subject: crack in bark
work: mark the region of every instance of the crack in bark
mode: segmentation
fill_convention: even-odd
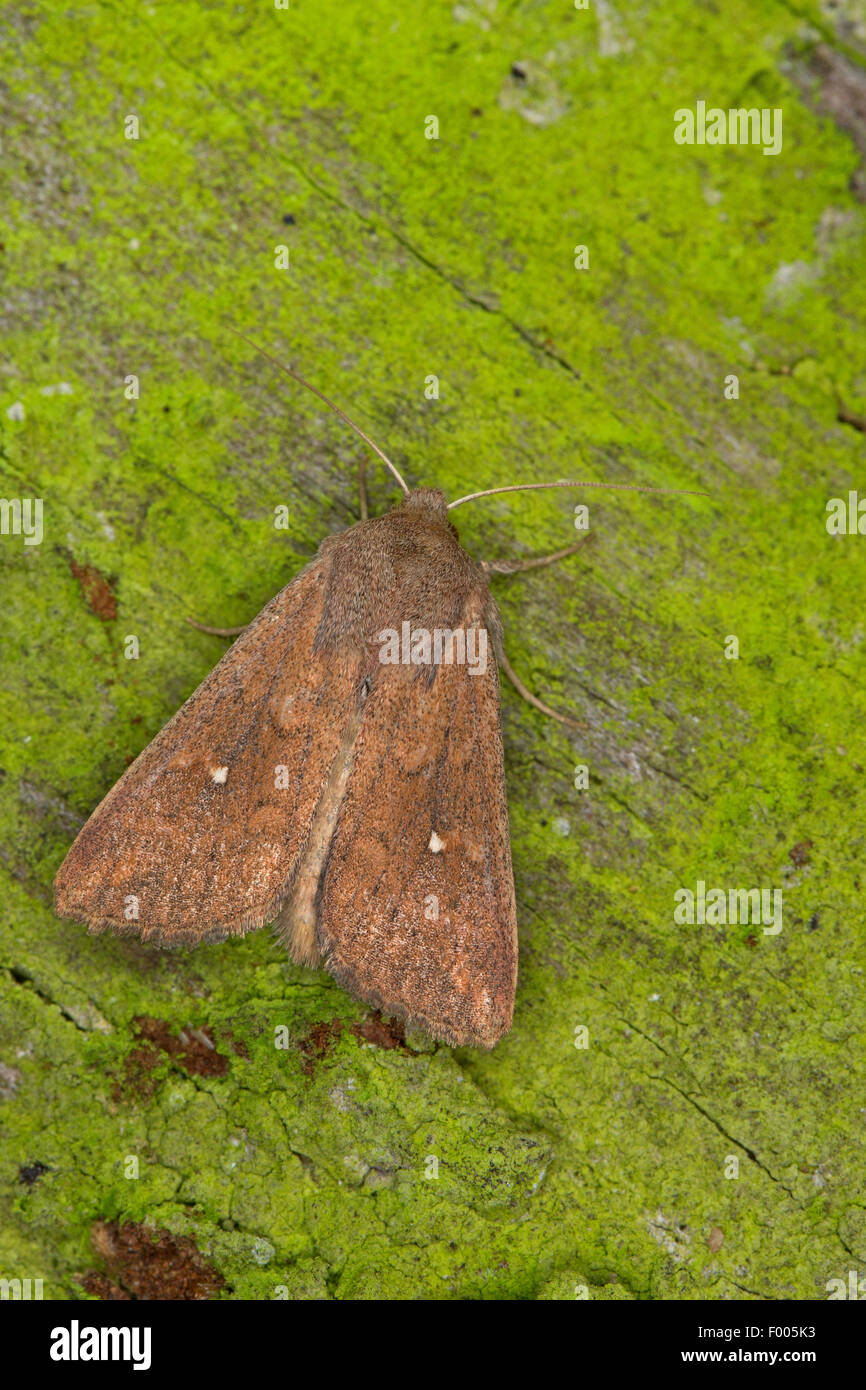
[[[86,1034],[96,1032],[105,1033],[105,1029],[99,1027],[98,1022],[88,1026],[75,1016],[75,1010],[56,999],[37,984],[35,977],[20,967],[7,966],[0,968],[16,985],[26,988],[46,1004],[58,1010],[60,1014],[77,1028]],[[107,1024],[109,1020],[104,1020],[92,1000],[87,999],[86,1003],[92,1009],[95,1016]],[[114,1032],[113,1026],[108,1024],[109,1031]]]
[[[792,1190],[780,1179],[775,1176],[753,1149],[730,1133],[707,1111],[692,1097],[669,1078],[664,1076],[645,1073],[650,1080],[660,1081],[670,1086],[689,1104],[695,1109],[730,1143],[736,1146],[750,1158],[772,1181],[783,1189],[796,1204],[797,1199]]]

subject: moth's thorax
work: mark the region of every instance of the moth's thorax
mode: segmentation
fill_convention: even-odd
[[[446,497],[438,488],[419,488],[407,494],[397,506],[382,516],[362,522],[327,540],[322,549],[330,560],[327,599],[316,645],[366,650],[376,634],[385,629],[401,630],[403,622],[432,631],[482,622],[491,601],[485,573],[462,548],[448,516]]]

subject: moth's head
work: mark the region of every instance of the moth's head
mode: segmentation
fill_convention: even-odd
[[[399,509],[404,512],[423,515],[427,519],[434,520],[442,524],[448,524],[447,507],[447,501],[443,492],[435,488],[418,488],[408,492],[399,504]]]

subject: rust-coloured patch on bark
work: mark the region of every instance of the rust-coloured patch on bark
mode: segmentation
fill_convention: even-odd
[[[229,1029],[224,1031],[223,1036],[228,1043],[234,1053],[248,1060],[250,1055],[247,1045],[243,1040],[235,1037],[234,1031]]]
[[[131,1301],[132,1296],[113,1282],[105,1275],[91,1271],[84,1275],[77,1278],[77,1282],[91,1295],[103,1301]]]
[[[343,1027],[342,1019],[334,1018],[330,1023],[324,1022],[313,1024],[308,1034],[296,1042],[297,1049],[304,1054],[305,1060],[302,1065],[302,1070],[305,1076],[312,1077],[317,1063],[325,1057],[341,1035]]]
[[[105,1264],[107,1272],[89,1271],[79,1280],[86,1290],[104,1300],[155,1300],[199,1301],[214,1298],[225,1285],[224,1277],[206,1261],[190,1238],[132,1223],[96,1222],[91,1232],[92,1245]]]
[[[400,1049],[409,1055],[418,1054],[406,1044],[404,1024],[397,1018],[383,1018],[381,1011],[377,1009],[363,1022],[349,1025],[348,1030],[358,1040],[386,1049]],[[315,1071],[316,1064],[325,1058],[342,1033],[345,1024],[339,1018],[335,1018],[329,1023],[324,1021],[314,1024],[307,1035],[297,1041],[296,1045],[306,1058],[301,1069],[306,1076],[311,1077]]]
[[[176,1035],[167,1022],[145,1016],[136,1016],[132,1021],[141,1043],[125,1057],[123,1082],[115,1083],[114,1098],[118,1102],[132,1095],[145,1099],[151,1098],[158,1080],[152,1073],[167,1059],[190,1075],[222,1077],[228,1073],[229,1060],[217,1051],[212,1031],[207,1025],[197,1029],[184,1028]],[[243,1044],[232,1044],[233,1050],[241,1055],[248,1055]]]
[[[350,1032],[359,1039],[386,1049],[398,1048],[410,1055],[417,1055],[416,1051],[406,1044],[404,1023],[395,1018],[384,1019],[380,1010],[374,1010],[368,1019],[363,1023],[351,1025]]]
[[[91,565],[82,565],[70,558],[69,563],[71,572],[78,581],[84,598],[90,610],[104,622],[110,622],[117,618],[117,603],[112,584],[97,568]]]

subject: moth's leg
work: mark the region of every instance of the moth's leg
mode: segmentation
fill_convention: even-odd
[[[186,620],[188,624],[200,631],[213,635],[228,637],[231,636],[236,636],[245,631],[248,624],[237,627],[229,628],[222,628],[205,625],[187,616]]]
[[[565,725],[577,729],[585,729],[586,725],[556,711],[545,704],[530,692],[517,675],[511,666],[505,654],[501,643],[496,642],[495,647],[498,664],[508,677],[522,698],[544,714]]]
[[[569,547],[548,555],[520,561],[481,561],[480,566],[485,573],[512,574],[544,566],[560,560],[574,553],[584,544],[592,538],[588,535]]]
[[[368,500],[366,484],[366,458],[364,455],[359,462],[359,472],[358,476],[360,511],[360,518],[363,522],[368,519]]]

